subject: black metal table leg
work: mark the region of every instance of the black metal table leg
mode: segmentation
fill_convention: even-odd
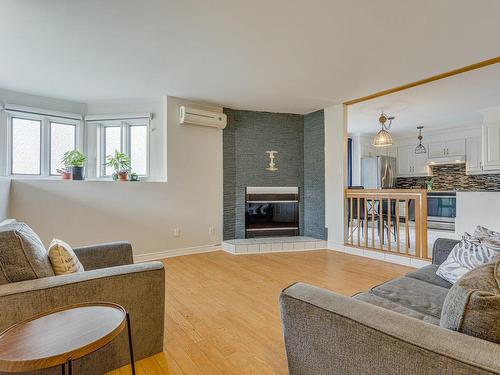
[[[64,362],[61,366],[62,374],[63,375],[65,375],[66,364]]]
[[[133,351],[133,344],[132,340],[131,327],[130,318],[128,313],[128,311],[126,315],[127,323],[128,336],[129,346],[130,359],[132,371],[132,375],[135,375],[135,363]]]
[[[68,361],[68,375],[72,375],[72,362],[71,357]]]

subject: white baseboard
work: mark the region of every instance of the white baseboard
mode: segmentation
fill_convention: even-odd
[[[148,261],[159,260],[179,256],[195,254],[211,252],[221,250],[221,246],[218,244],[213,245],[209,245],[185,248],[165,250],[151,253],[141,254],[134,255],[134,262],[138,263]]]
[[[393,253],[372,251],[368,249],[363,249],[344,245],[332,244],[328,243],[328,248],[335,251],[342,252],[352,255],[374,259],[381,260],[386,262],[399,264],[404,265],[415,268],[420,268],[427,265],[431,264],[431,261],[407,257],[398,255]]]

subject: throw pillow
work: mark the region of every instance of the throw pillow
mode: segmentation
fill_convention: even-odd
[[[470,271],[484,264],[491,262],[495,256],[500,254],[500,250],[487,246],[481,242],[469,237],[465,236],[452,250],[445,261],[440,265],[436,272],[437,275],[453,284],[461,277]]]
[[[0,284],[3,284],[51,276],[55,276],[51,266],[46,249],[38,236],[29,226],[24,223],[15,221],[0,226]]]
[[[0,221],[0,226],[11,224],[16,222],[16,220],[14,219],[7,219],[3,220],[1,223]]]
[[[493,248],[500,251],[500,233],[486,228],[479,225],[476,228],[474,233],[472,237],[475,240],[480,242],[488,247]]]
[[[440,323],[441,327],[456,331],[500,344],[500,259],[494,262],[479,267],[468,273],[452,286],[446,297],[443,305]]]
[[[49,246],[49,257],[52,264],[53,269],[56,275],[61,275],[75,273],[84,271],[83,266],[74,252],[70,245],[63,241],[58,239],[53,239]]]

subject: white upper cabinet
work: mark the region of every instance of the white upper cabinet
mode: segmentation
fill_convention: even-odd
[[[381,147],[376,147],[369,143],[365,142],[360,144],[361,150],[361,158],[367,158],[379,156],[389,156],[396,157],[397,155],[397,149],[395,146]]]
[[[465,139],[455,139],[457,140],[452,140],[446,141],[446,155],[451,157],[454,156],[462,156],[466,155],[466,143]]]
[[[429,159],[445,157],[446,153],[446,144],[443,140],[442,142],[433,142],[429,143],[428,148],[428,157]]]
[[[404,145],[398,147],[397,157],[398,167],[398,176],[404,177],[421,176],[425,176],[429,174],[429,168],[427,164],[427,154],[415,154],[415,145]]]
[[[424,176],[429,174],[429,170],[428,163],[427,154],[415,154],[414,151],[414,147],[412,147],[412,149],[414,157],[414,163],[413,174],[416,175],[420,176]]]
[[[428,154],[428,158],[431,159],[458,156],[464,156],[466,152],[465,139],[456,139],[458,140],[453,140],[429,143]]]
[[[481,137],[473,137],[467,139],[466,148],[466,173],[470,175],[471,174],[478,174],[483,173],[482,162],[482,142]]]
[[[483,141],[482,147],[483,151],[483,170],[500,170],[500,123],[498,124],[491,124],[483,125],[482,129]]]

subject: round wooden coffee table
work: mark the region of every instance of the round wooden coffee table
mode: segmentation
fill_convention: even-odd
[[[11,372],[22,372],[61,366],[62,374],[66,374],[66,367],[68,374],[72,375],[72,362],[103,347],[112,341],[127,326],[132,373],[135,374],[135,370],[130,323],[129,315],[123,307],[114,303],[99,302],[95,303],[84,303],[62,307],[39,315],[12,326],[0,334],[0,371]]]

